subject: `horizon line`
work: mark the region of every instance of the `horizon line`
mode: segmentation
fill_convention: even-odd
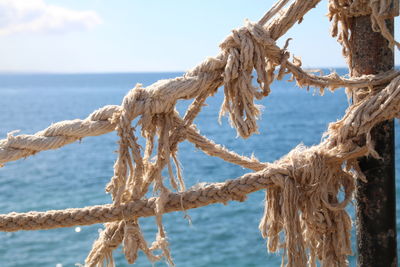
[[[80,71],[76,72],[70,71],[37,71],[33,70],[29,71],[2,70],[0,71],[0,75],[83,75],[94,74],[92,75],[101,74],[140,74],[163,73],[185,73],[190,70],[142,70],[120,71]],[[316,72],[320,70],[324,70],[328,69],[332,70],[348,68],[348,66],[330,66],[328,67],[303,67],[304,70],[312,70]],[[400,69],[400,65],[395,65],[393,69]]]
[[[70,71],[34,71],[36,70],[28,71],[3,70],[0,70],[0,75],[53,75],[68,74],[72,75],[97,74],[129,74],[136,73],[140,74],[153,73],[185,73],[189,70],[143,70],[121,71],[76,71],[78,72]],[[346,66],[330,66],[328,67],[305,67],[302,69],[309,70],[314,70],[319,71],[317,70],[332,69],[338,69],[349,68]],[[400,67],[400,66],[395,66],[395,68]]]

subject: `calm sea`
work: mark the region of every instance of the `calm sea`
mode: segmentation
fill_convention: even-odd
[[[32,211],[41,211],[110,203],[110,197],[104,193],[104,188],[113,173],[113,164],[116,158],[117,140],[115,132],[102,136],[88,138],[55,151],[46,151],[24,160],[9,163],[0,170],[0,213]],[[62,120],[84,118],[94,110],[109,104],[120,104],[124,95],[138,82],[148,85],[160,79],[175,77],[181,73],[129,73],[125,74],[55,75],[42,74],[28,75],[0,75],[0,139],[5,138],[7,133],[17,129],[27,135],[43,129],[52,123]],[[321,96],[311,90],[295,88],[292,82],[275,82],[270,96],[259,102],[265,107],[262,118],[259,122],[261,133],[246,140],[237,137],[235,130],[230,128],[228,121],[224,118],[221,125],[217,124],[218,113],[223,97],[221,92],[209,98],[201,114],[195,121],[203,134],[237,152],[249,156],[253,153],[262,161],[274,161],[287,153],[298,144],[312,145],[318,143],[329,122],[339,119],[343,114],[348,104],[343,90]],[[250,195],[246,203],[230,203],[226,206],[219,204],[188,211],[192,221],[191,226],[181,213],[165,214],[164,219],[170,241],[173,258],[177,266],[280,266],[280,255],[267,254],[265,243],[257,228],[263,211],[263,192],[257,192]],[[6,233],[0,233],[0,266],[8,267],[15,266],[71,266],[84,260],[103,225],[99,224],[92,226],[41,231]],[[185,141],[180,146],[179,158],[183,166],[185,180],[188,187],[200,182],[217,182],[243,175],[248,171],[216,158],[210,158]],[[152,241],[156,230],[153,218],[140,219],[148,241]],[[118,266],[127,266],[120,248],[114,254]],[[141,253],[135,266],[152,266]],[[189,102],[183,101],[178,107],[181,112]],[[165,263],[157,263],[156,266],[165,266]],[[398,137],[396,148],[399,152]],[[342,74],[346,70],[337,70]],[[351,266],[355,266],[353,257]]]

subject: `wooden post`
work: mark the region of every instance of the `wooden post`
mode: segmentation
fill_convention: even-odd
[[[381,123],[372,129],[372,139],[375,144],[375,148],[383,160],[375,159],[371,157],[364,157],[359,159],[361,169],[367,178],[368,184],[358,180],[356,198],[356,221],[358,254],[357,263],[358,267],[391,267],[397,266],[396,223],[395,173],[394,142],[394,121],[390,120]],[[350,44],[353,56],[351,69],[352,76],[359,76],[363,74],[376,74],[394,68],[394,53],[388,46],[388,42],[378,33],[372,31],[370,17],[366,16],[351,18],[351,37]],[[394,24],[393,19],[387,19],[388,29],[393,33]],[[356,102],[357,98],[352,100]]]

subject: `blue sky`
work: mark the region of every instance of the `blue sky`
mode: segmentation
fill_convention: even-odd
[[[218,45],[229,33],[231,29],[241,26],[246,18],[256,22],[275,1],[247,0],[120,0],[115,1],[103,0],[0,0],[0,72],[70,72],[74,73],[89,72],[176,71],[188,70],[208,56],[214,56],[219,52]],[[345,63],[341,55],[341,47],[329,34],[330,24],[325,15],[327,11],[327,1],[325,0],[305,16],[304,22],[290,30],[278,43],[282,44],[287,38],[293,38],[288,49],[295,55],[301,57],[305,67],[344,67]],[[399,63],[399,56],[397,51],[395,62]],[[397,19],[396,26],[400,27]],[[400,39],[399,33],[395,36]]]

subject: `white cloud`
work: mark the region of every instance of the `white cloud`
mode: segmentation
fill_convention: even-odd
[[[0,35],[6,35],[20,32],[59,33],[92,29],[101,22],[99,15],[94,11],[79,11],[53,5],[48,5],[42,0],[0,0]]]

